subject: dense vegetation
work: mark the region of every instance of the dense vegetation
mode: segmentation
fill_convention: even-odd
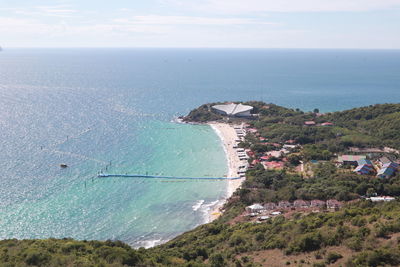
[[[223,222],[223,218],[209,224],[204,225],[184,234],[165,244],[148,250],[143,249],[135,250],[120,242],[76,241],[67,239],[63,240],[8,240],[0,241],[0,266],[257,266],[263,264],[267,266],[282,266],[279,262],[272,265],[268,264],[268,255],[259,262],[254,262],[253,257],[257,256],[262,258],[263,254],[274,249],[282,250],[282,257],[295,257],[293,261],[286,263],[296,266],[325,266],[340,260],[344,266],[379,266],[388,265],[397,266],[400,262],[399,238],[400,228],[400,206],[398,202],[374,204],[366,200],[349,205],[340,211],[327,213],[316,213],[305,215],[298,214],[292,219],[286,219],[280,216],[261,224],[249,223],[228,224]],[[335,251],[339,248],[346,253],[342,255]]]
[[[282,108],[271,104],[269,108],[260,113],[261,115],[258,121],[253,122],[254,126],[260,129],[262,136],[277,142],[284,142],[288,140],[294,140],[298,143],[303,144],[317,144],[334,153],[343,150],[348,147],[355,146],[361,147],[387,146],[400,149],[400,104],[383,104],[360,108],[344,111],[325,114],[311,113],[313,112],[305,113],[295,110]],[[333,126],[305,126],[304,121],[315,121],[317,125],[326,122],[333,123]]]
[[[76,241],[71,239],[55,240],[57,239],[39,240],[23,240],[21,241],[13,239],[0,241],[0,266],[92,266],[140,266],[145,263],[146,253],[142,250],[135,250],[126,244],[119,241],[107,241],[103,242],[97,241]]]
[[[282,144],[291,141],[302,145],[301,149],[294,150],[288,155],[284,170],[277,171],[265,170],[260,163],[247,172],[247,178],[241,189],[236,192],[225,205],[223,215],[216,221],[199,227],[155,248],[135,250],[120,241],[77,241],[69,239],[27,240],[0,240],[0,266],[173,266],[244,266],[326,266],[330,265],[354,267],[369,266],[400,266],[400,206],[398,201],[387,203],[375,203],[365,200],[350,202],[341,210],[334,212],[323,211],[318,213],[309,212],[297,213],[287,216],[279,216],[261,223],[255,223],[241,216],[246,206],[258,202],[264,203],[298,199],[309,200],[316,199],[325,200],[334,198],[341,201],[358,200],[362,196],[381,195],[400,196],[400,175],[387,179],[378,179],[372,176],[359,176],[346,169],[338,169],[330,160],[339,152],[345,152],[350,146],[367,147],[389,146],[400,149],[400,104],[377,105],[345,111],[323,114],[302,111],[259,102],[245,102],[254,107],[254,112],[261,115],[246,122],[258,130],[259,135],[248,135],[241,146],[250,148],[259,156],[267,151],[278,150],[274,143]],[[192,111],[184,120],[195,122],[203,122],[225,119],[221,115],[214,113],[210,108],[212,104],[206,104]],[[320,160],[320,163],[312,164],[312,172],[307,177],[295,170],[300,161]],[[304,121],[314,121],[316,126],[305,126]],[[321,126],[325,122],[332,122],[334,126]],[[260,137],[265,138],[267,142],[260,141]]]
[[[289,220],[281,216],[267,222],[259,224],[251,223],[243,223],[231,225],[222,223],[218,221],[198,228],[181,236],[166,244],[151,250],[165,255],[162,260],[164,264],[169,265],[169,257],[177,257],[200,265],[206,258],[212,266],[254,266],[244,256],[256,251],[260,254],[264,251],[275,249],[283,250],[284,254],[289,255],[296,254],[300,260],[307,253],[314,252],[315,257],[314,262],[328,264],[342,257],[333,253],[326,253],[329,247],[344,246],[352,256],[346,259],[346,266],[377,266],[385,264],[396,265],[400,264],[400,254],[397,238],[388,242],[390,236],[400,231],[400,209],[399,202],[375,204],[365,201],[350,205],[341,211],[329,213],[316,213],[305,216],[298,215],[295,219]]]
[[[247,204],[258,202],[276,202],[282,200],[292,201],[298,199],[309,200],[318,199],[322,200],[335,199],[342,201],[347,201],[365,196],[370,196],[376,194],[381,195],[400,196],[400,174],[390,179],[378,179],[372,176],[362,176],[352,173],[342,172],[330,163],[325,163],[316,165],[314,171],[314,176],[310,178],[304,178],[297,174],[292,174],[285,171],[267,171],[260,165],[253,169],[248,171],[247,178],[242,189],[237,192],[240,197],[240,202]]]

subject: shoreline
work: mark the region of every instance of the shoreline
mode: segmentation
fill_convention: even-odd
[[[236,144],[236,140],[239,138],[236,133],[235,129],[229,123],[212,122],[207,123],[216,133],[220,139],[224,150],[227,161],[228,167],[228,172],[227,177],[238,177],[239,166],[243,165],[238,156],[237,152],[233,146]],[[226,196],[222,199],[210,210],[207,223],[211,222],[218,218],[222,215],[222,207],[233,194],[242,184],[246,178],[244,176],[243,178],[234,180],[228,180],[227,183]]]

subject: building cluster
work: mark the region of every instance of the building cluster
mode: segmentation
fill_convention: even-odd
[[[343,203],[335,199],[331,199],[326,201],[320,200],[313,200],[309,201],[305,200],[296,200],[292,202],[286,201],[281,201],[277,203],[272,202],[266,203],[263,205],[259,203],[254,204],[245,208],[248,213],[256,213],[261,214],[265,212],[278,211],[290,210],[307,209],[319,209],[326,208],[332,210],[336,210],[340,209],[343,205]]]
[[[261,154],[257,154],[253,151],[247,149],[246,152],[252,159],[250,166],[253,167],[256,165],[261,163],[265,169],[274,169],[276,170],[283,169],[287,160],[286,155],[290,153],[294,149],[300,147],[294,140],[288,140],[283,144],[270,142],[265,138],[260,136],[260,134],[257,129],[253,128],[246,128],[246,132],[253,134],[262,144],[271,146],[274,149]]]
[[[342,155],[338,157],[338,164],[344,166],[353,166],[355,167],[353,171],[358,174],[363,175],[375,175],[380,178],[389,178],[396,174],[399,169],[399,164],[393,161],[387,157],[382,157],[374,161],[370,160],[364,155]]]
[[[237,150],[236,151],[238,157],[240,161],[243,161],[243,164],[239,166],[239,169],[237,173],[240,177],[245,177],[246,172],[249,166],[248,161],[249,157],[247,149],[241,148],[238,147],[239,142],[243,141],[245,136],[247,133],[245,126],[247,125],[243,124],[241,125],[234,125],[233,127],[235,131],[238,138],[238,139],[234,141],[236,142],[233,146],[233,148]]]

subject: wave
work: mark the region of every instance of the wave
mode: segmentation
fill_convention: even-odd
[[[204,202],[204,200],[200,200],[196,202],[196,204],[192,206],[193,211],[197,211],[202,205]]]
[[[203,216],[203,222],[201,223],[206,223],[210,222],[211,218],[211,216],[210,212],[218,205],[222,203],[223,203],[224,200],[223,199],[219,199],[207,204],[201,205],[200,210]]]
[[[153,239],[149,240],[143,240],[136,243],[135,247],[140,248],[138,247],[150,248],[155,246],[159,244],[165,243],[168,240],[156,239]]]

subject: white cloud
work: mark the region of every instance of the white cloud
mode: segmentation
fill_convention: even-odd
[[[114,22],[130,25],[134,24],[135,25],[222,25],[248,25],[252,24],[267,25],[273,25],[277,23],[268,22],[261,20],[246,18],[221,18],[215,17],[175,16],[145,15],[147,16],[135,16],[131,18],[127,18],[115,19]]]
[[[163,0],[173,5],[182,8],[186,7],[195,10],[211,13],[218,13],[241,14],[267,12],[329,12],[352,11],[358,12],[362,11],[385,10],[385,9],[400,8],[400,0],[197,0],[193,1],[181,0]]]
[[[0,8],[0,11],[6,11],[9,13],[13,13],[17,15],[21,15],[25,16],[36,17],[44,16],[49,17],[55,17],[66,18],[71,17],[76,13],[78,13],[78,11],[74,9],[70,8],[70,6],[63,5],[60,5],[56,6],[38,6],[27,8]]]
[[[8,35],[15,36],[33,35],[38,37],[43,36],[57,36],[67,38],[72,36],[76,37],[81,36],[87,37],[91,35],[111,36],[116,34],[137,32],[138,33],[143,33],[156,34],[165,33],[169,28],[168,26],[160,25],[135,25],[120,23],[106,23],[88,24],[84,25],[80,24],[68,24],[63,22],[52,24],[44,23],[38,20],[33,19],[6,17],[0,17],[0,36],[4,36]]]

